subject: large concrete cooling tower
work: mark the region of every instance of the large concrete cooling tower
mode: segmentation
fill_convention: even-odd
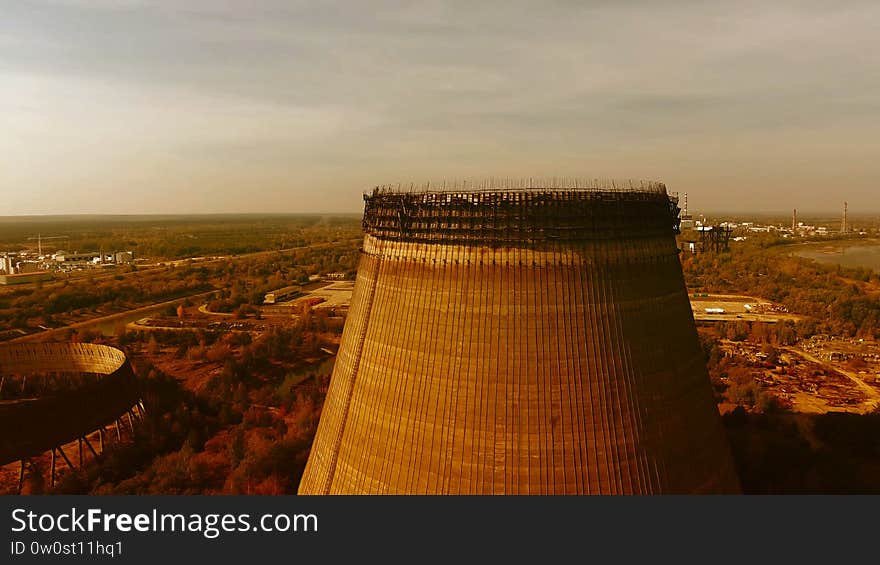
[[[418,494],[531,494],[718,493],[737,492],[739,487],[698,342],[676,248],[678,207],[661,183],[624,190],[574,183],[547,188],[404,192],[379,188],[365,198],[363,250],[350,311],[321,420],[299,492],[303,494],[385,493]]]

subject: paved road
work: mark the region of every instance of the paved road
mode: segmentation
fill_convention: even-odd
[[[198,307],[198,311],[203,314],[212,316],[227,317],[233,317],[236,313],[229,313],[215,312],[208,310],[208,304],[204,303]]]
[[[206,297],[217,291],[215,290],[208,291],[184,296],[171,300],[153,304],[125,311],[78,322],[65,326],[31,334],[10,340],[7,342],[17,342],[40,341],[59,335],[69,330],[81,329],[112,322],[134,315],[142,314],[171,305],[176,305],[188,299],[198,299]]]
[[[70,324],[65,326],[12,339],[6,342],[16,342],[39,341],[56,336],[71,329],[80,329],[115,321],[135,314],[144,313],[170,305],[175,305],[188,299],[197,299],[204,298],[214,293],[217,289],[185,296],[172,300],[156,303],[125,311]],[[198,262],[199,265],[228,261],[232,261],[308,249],[319,249],[338,246],[348,243],[353,243],[360,240],[359,238],[308,246],[303,246],[278,250],[271,250],[207,260]],[[122,276],[131,276],[149,272],[162,267],[157,267],[152,269],[140,270],[122,274]],[[96,277],[92,280],[116,276],[121,273],[113,273]],[[174,261],[176,263],[186,263],[188,259]]]

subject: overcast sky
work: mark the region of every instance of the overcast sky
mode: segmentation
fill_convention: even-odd
[[[692,210],[838,210],[846,199],[851,211],[880,211],[880,2],[733,2],[589,1],[301,2],[293,0],[0,0],[0,215],[72,213],[358,212],[363,190],[378,183],[486,176],[573,176],[664,180],[671,191],[688,192]]]

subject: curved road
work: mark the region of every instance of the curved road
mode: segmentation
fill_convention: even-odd
[[[110,322],[136,314],[144,313],[170,305],[174,305],[189,299],[196,299],[208,296],[219,289],[212,290],[185,296],[170,300],[143,306],[138,308],[78,322],[64,326],[11,339],[5,343],[19,342],[38,341],[55,336],[70,329],[79,329]],[[214,263],[222,261],[234,261],[279,253],[283,253],[313,248],[318,249],[337,246],[360,241],[360,238],[319,244],[311,246],[303,246],[278,250],[270,250],[201,261],[196,264],[200,265]],[[160,267],[148,269],[121,274],[126,277],[149,272]],[[91,280],[115,276],[120,273],[113,273],[96,277]],[[191,259],[182,259],[169,262],[177,264],[185,263]]]
[[[184,296],[171,300],[153,304],[104,316],[78,322],[65,326],[31,334],[10,340],[6,343],[19,342],[38,341],[55,336],[72,329],[81,329],[96,325],[113,322],[137,314],[143,314],[172,305],[176,305],[189,299],[196,299],[205,297],[218,291],[214,289],[209,291]]]

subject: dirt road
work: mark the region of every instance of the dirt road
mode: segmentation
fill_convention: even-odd
[[[801,349],[792,347],[781,347],[779,348],[791,354],[799,356],[804,359],[822,366],[834,371],[842,375],[848,379],[861,391],[869,398],[863,405],[866,412],[871,411],[880,405],[880,390],[864,382],[858,375],[835,366],[831,366],[826,362]]]

